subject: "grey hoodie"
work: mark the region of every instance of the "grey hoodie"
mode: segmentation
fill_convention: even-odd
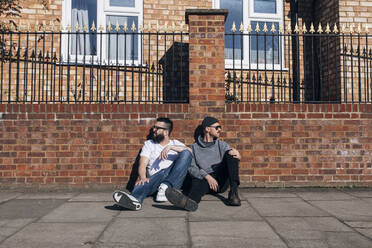
[[[189,170],[190,176],[201,179],[204,179],[206,175],[213,172],[212,165],[218,164],[222,162],[225,152],[231,150],[230,146],[225,142],[217,139],[212,142],[205,143],[202,137],[203,136],[199,136],[196,143],[192,144],[191,147],[193,151],[193,155],[191,164]]]

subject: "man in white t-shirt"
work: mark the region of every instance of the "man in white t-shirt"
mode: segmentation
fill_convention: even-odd
[[[153,127],[153,137],[145,142],[140,154],[139,169],[138,168],[139,179],[136,183],[136,185],[131,194],[121,191],[115,191],[113,195],[114,201],[119,205],[125,208],[133,210],[141,210],[143,200],[148,196],[153,194],[157,191],[156,201],[163,202],[168,200],[165,195],[165,191],[168,187],[178,189],[181,187],[190,165],[192,158],[191,149],[187,147],[182,143],[177,140],[171,140],[170,137],[173,127],[173,122],[168,118],[161,117],[156,119],[156,123]]]

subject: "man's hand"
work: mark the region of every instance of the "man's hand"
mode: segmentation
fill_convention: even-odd
[[[172,146],[168,145],[170,146],[166,146],[162,151],[160,155],[160,158],[164,160],[168,158],[168,152],[171,150]]]
[[[140,180],[136,182],[135,186],[136,184],[136,186],[139,185],[144,185],[145,183],[149,183],[149,179],[147,178],[140,178]]]
[[[205,178],[207,181],[209,185],[210,189],[211,189],[216,192],[218,191],[218,187],[219,187],[218,183],[212,176],[208,175]]]
[[[229,152],[229,156],[230,155],[239,160],[241,159],[240,153],[236,149],[232,148]]]

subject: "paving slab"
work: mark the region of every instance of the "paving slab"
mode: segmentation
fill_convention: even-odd
[[[25,193],[18,196],[17,197],[16,199],[69,199],[78,194],[76,193],[63,193],[59,192],[53,193],[54,192],[49,192],[47,193]]]
[[[13,192],[0,192],[0,204],[4,202],[8,201],[17,197],[21,195],[21,193]]]
[[[118,214],[115,212],[105,208],[109,203],[107,202],[88,202],[90,203],[82,202],[67,202],[62,205],[51,212],[42,218],[41,217],[40,222],[109,222],[115,214]]]
[[[190,231],[192,239],[192,247],[225,247],[266,248],[285,248],[287,247],[283,241],[273,231],[268,224],[262,221],[217,221],[213,222],[190,222]]]
[[[371,189],[367,189],[365,190],[343,190],[343,192],[350,194],[357,197],[366,198],[372,198],[372,191]]]
[[[312,204],[316,206],[345,221],[372,221],[372,203],[369,203],[362,200],[350,200],[348,201],[311,201],[311,205]]]
[[[356,230],[362,234],[367,237],[371,240],[372,240],[372,228],[356,228]],[[372,248],[372,244],[371,242],[371,246]]]
[[[0,248],[28,247],[29,248],[48,248],[52,247],[65,248],[71,248],[78,247],[80,248],[91,247],[104,229],[106,225],[97,223],[94,226],[89,223],[32,223],[0,244]]]
[[[323,216],[330,216],[326,212],[318,209],[305,202],[301,199],[297,198],[248,198],[248,200],[255,209],[257,211],[263,216]]]
[[[99,241],[100,246],[105,247],[162,247],[166,246],[175,247],[179,246],[182,247],[186,247],[189,243],[187,231],[187,224],[185,218],[160,218],[153,216],[156,218],[116,218],[112,224],[105,230]]]
[[[235,220],[239,221],[244,220],[263,220],[252,207],[245,201],[241,201],[242,205],[240,207],[236,207],[228,206],[224,203],[220,201],[201,201],[196,212],[190,212],[189,219],[191,221],[205,221],[212,220],[210,221],[223,220]]]
[[[100,202],[106,202],[113,201],[113,197],[112,196],[113,192],[88,192],[86,193],[81,193],[77,195],[76,195],[69,200],[70,201],[75,202],[73,201],[91,202],[95,202],[93,201]]]
[[[115,211],[120,212],[117,218],[132,218],[157,217],[181,217],[185,218],[188,212],[182,209],[178,208],[174,206],[168,202],[162,203],[154,202],[152,198],[148,197],[144,201],[142,205],[142,209],[138,211],[134,211],[125,209],[118,206],[114,206],[114,203],[106,207]]]
[[[276,231],[278,233],[287,240],[321,240],[325,238],[324,235],[325,232],[353,232],[353,230],[335,218],[331,217],[269,217],[267,219],[272,226]]]
[[[30,218],[26,218],[24,219],[0,219],[0,242],[4,240],[8,237],[16,232],[22,228],[26,225],[35,220],[35,219]]]
[[[0,219],[11,219],[34,218],[38,218],[43,216],[64,203],[66,200],[54,199],[45,199],[39,200],[26,199],[22,200],[14,199],[4,203],[0,205]]]
[[[354,200],[358,199],[358,198],[349,194],[341,192],[300,192],[296,194],[301,197],[301,198],[305,200],[316,201],[327,200],[325,201],[333,200],[337,201],[338,200]]]
[[[285,192],[248,192],[244,192],[240,194],[246,199],[255,198],[293,198],[297,197],[297,195],[293,193]]]

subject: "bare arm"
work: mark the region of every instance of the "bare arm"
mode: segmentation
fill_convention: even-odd
[[[138,185],[144,185],[144,184],[149,182],[148,178],[146,176],[146,167],[149,162],[149,159],[147,157],[141,156],[140,158],[138,171],[139,177],[139,181],[135,184]]]
[[[166,146],[161,153],[160,156],[161,159],[167,159],[168,155],[168,153],[171,149],[172,150],[176,152],[181,152],[187,149],[188,150],[192,153],[192,150],[189,148],[185,146],[180,146],[172,145],[168,145],[170,146]]]

